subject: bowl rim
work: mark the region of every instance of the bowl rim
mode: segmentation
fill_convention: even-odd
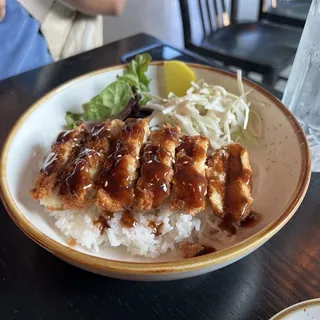
[[[289,320],[288,316],[293,315],[298,311],[302,311],[304,309],[308,307],[319,306],[320,308],[320,298],[314,298],[316,299],[312,299],[300,302],[290,306],[284,309],[269,319],[272,320],[285,320],[285,319]]]
[[[311,176],[311,155],[306,136],[300,125],[294,116],[279,100],[266,90],[257,84],[245,79],[242,81],[265,96],[277,107],[281,110],[291,123],[300,143],[301,160],[301,170],[298,185],[287,205],[282,211],[277,218],[262,229],[248,238],[228,248],[206,255],[193,258],[174,261],[162,262],[130,262],[108,259],[91,255],[74,249],[58,242],[54,240],[32,225],[19,209],[12,196],[9,189],[6,172],[6,165],[8,155],[12,142],[24,121],[45,101],[66,88],[86,78],[99,74],[115,70],[124,68],[127,64],[121,64],[93,71],[72,79],[60,85],[47,93],[31,105],[20,117],[10,131],[3,148],[0,160],[0,196],[9,215],[16,225],[30,238],[35,242],[53,254],[75,265],[81,266],[85,269],[93,269],[97,272],[108,272],[122,274],[133,274],[142,275],[183,273],[207,268],[223,263],[228,264],[228,261],[236,260],[257,248],[265,242],[281,229],[290,219],[298,208],[302,201],[307,191]],[[236,78],[236,75],[230,72],[199,64],[187,63],[192,69],[200,69],[222,74],[227,77]],[[155,61],[150,63],[150,66],[163,66],[165,61]]]

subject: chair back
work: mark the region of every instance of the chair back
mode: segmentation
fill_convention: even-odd
[[[227,9],[226,0],[180,0],[180,6],[182,18],[183,27],[184,31],[184,38],[185,46],[192,42],[192,29],[191,22],[192,18],[191,15],[194,11],[198,11],[200,16],[203,38],[212,32],[227,26],[231,23],[236,21],[237,17],[238,5],[238,0],[231,0],[230,15]]]
[[[259,20],[266,20],[280,24],[287,25],[291,25],[295,27],[304,27],[307,16],[312,0],[259,0]]]

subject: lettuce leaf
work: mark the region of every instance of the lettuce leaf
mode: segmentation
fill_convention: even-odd
[[[67,128],[71,129],[75,129],[77,126],[77,122],[82,121],[83,119],[83,115],[85,114],[77,113],[73,113],[68,111],[66,114],[65,119],[67,124]]]
[[[109,85],[98,95],[91,99],[88,103],[84,105],[84,113],[77,113],[67,112],[65,119],[67,123],[67,128],[74,129],[79,121],[90,120],[88,121],[103,120],[120,113],[128,104],[133,95],[131,88],[127,83],[120,81],[115,81]]]
[[[149,86],[151,81],[152,80],[147,78],[146,73],[147,72],[149,63],[152,59],[150,55],[150,54],[145,53],[147,54],[140,54],[135,57],[130,63],[123,73],[123,76],[117,76],[117,79],[123,81],[127,83],[131,86],[135,86],[139,92],[148,91],[150,90]]]
[[[65,118],[68,129],[74,129],[81,121],[90,121],[105,120],[111,117],[113,117],[119,114],[123,114],[124,108],[130,108],[133,106],[129,102],[136,94],[136,92],[149,91],[149,87],[151,79],[147,78],[146,74],[151,57],[149,54],[142,54],[135,57],[124,71],[122,76],[117,76],[117,80],[109,85],[98,95],[93,98],[83,106],[85,112],[81,113],[77,113],[67,112]],[[137,101],[137,105],[145,104],[149,99],[138,94],[139,101]],[[130,109],[126,113],[130,114]]]

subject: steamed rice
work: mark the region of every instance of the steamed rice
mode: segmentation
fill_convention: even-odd
[[[99,215],[98,208],[94,205],[84,210],[76,210],[54,211],[49,213],[55,219],[55,224],[66,237],[66,240],[70,240],[75,239],[78,244],[97,253],[101,246],[117,247],[124,246],[131,255],[139,255],[154,258],[170,250],[174,251],[178,250],[178,243],[185,241],[199,243],[203,245],[215,247],[220,244],[227,244],[231,243],[235,240],[235,236],[230,236],[227,231],[221,229],[219,225],[222,220],[206,210],[202,212],[195,217],[182,212],[178,213],[170,213],[168,205],[164,205],[158,209],[146,213],[140,212],[134,212],[134,217],[137,222],[134,228],[128,228],[122,225],[121,219],[123,212],[114,213],[113,217],[107,219],[109,226],[101,235],[100,229],[93,223],[98,219]],[[161,235],[156,236],[150,225],[151,220],[158,224],[162,223],[161,230]]]

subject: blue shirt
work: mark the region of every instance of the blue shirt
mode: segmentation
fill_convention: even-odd
[[[39,31],[40,27],[39,22],[32,18],[26,10],[15,0],[7,0],[6,5],[6,14],[0,25],[0,80],[10,77],[15,75],[44,65],[52,62],[45,39],[44,38]]]

